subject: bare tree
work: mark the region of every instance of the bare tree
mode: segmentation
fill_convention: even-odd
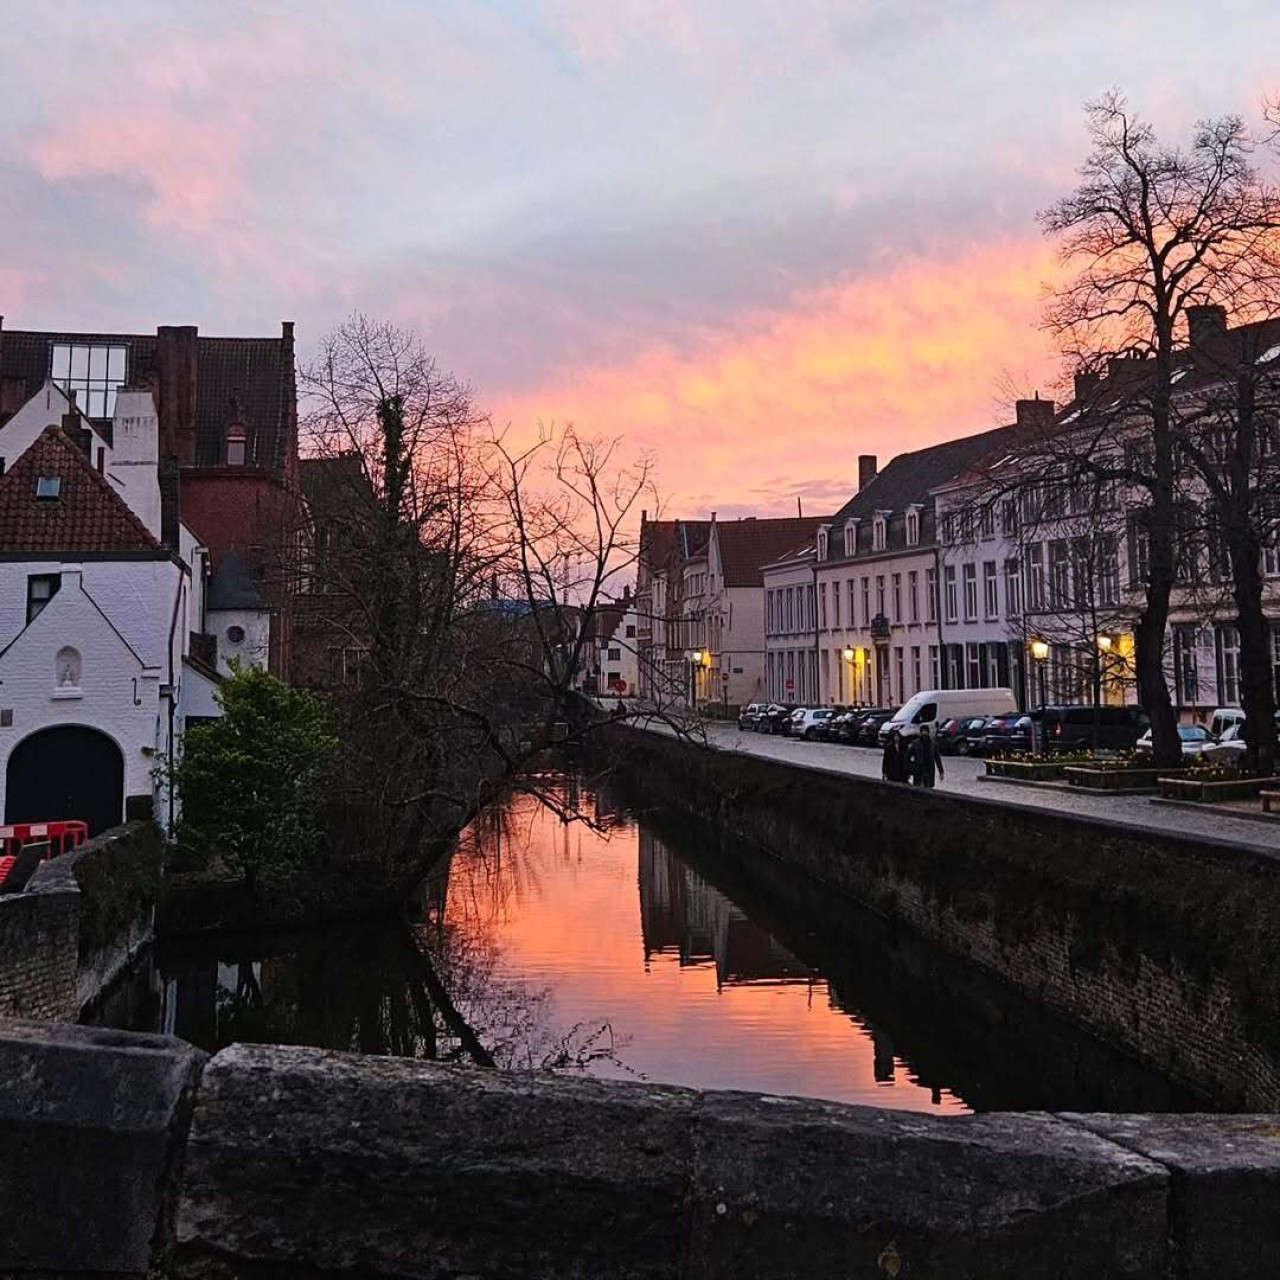
[[[1069,364],[1085,373],[1078,414],[1070,432],[1046,432],[1040,443],[1047,453],[1123,486],[1141,511],[1145,555],[1141,599],[1134,622],[1136,677],[1141,700],[1152,719],[1155,758],[1161,766],[1179,763],[1180,748],[1164,664],[1165,636],[1178,574],[1178,503],[1176,386],[1178,327],[1196,306],[1216,301],[1239,309],[1257,305],[1258,261],[1268,254],[1275,221],[1275,199],[1251,165],[1254,142],[1242,119],[1232,116],[1199,124],[1187,150],[1160,144],[1150,126],[1131,114],[1123,97],[1114,91],[1086,108],[1092,148],[1076,190],[1040,215],[1045,232],[1057,240],[1070,277],[1051,296],[1044,319]],[[1119,437],[1140,438],[1141,448],[1122,451],[1115,446]],[[1088,375],[1108,375],[1094,384]]]

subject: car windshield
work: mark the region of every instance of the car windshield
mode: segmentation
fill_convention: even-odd
[[[1202,741],[1208,738],[1208,731],[1202,726],[1180,726],[1178,731],[1181,739],[1185,742],[1191,742]]]

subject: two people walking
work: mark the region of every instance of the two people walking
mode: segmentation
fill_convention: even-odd
[[[918,787],[933,788],[937,779],[946,778],[940,751],[927,726],[922,725],[918,734],[907,744],[897,729],[891,730],[883,753],[882,774],[886,781],[909,782]]]

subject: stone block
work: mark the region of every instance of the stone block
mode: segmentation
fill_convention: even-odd
[[[49,1023],[0,1021],[0,1185],[4,1193],[3,1228],[0,1232],[0,1271],[147,1273],[154,1248],[163,1247],[193,1096],[205,1055],[185,1043],[169,1037]]]
[[[177,1218],[176,1275],[246,1277],[315,1272],[406,1277],[572,1280],[677,1276],[697,1095],[686,1090],[454,1067],[295,1048],[231,1046],[208,1064],[194,1118]]]
[[[1013,1113],[946,1118],[796,1099],[740,1094],[706,1094],[700,1109],[687,1276],[691,1280],[807,1280],[819,1277],[932,1280],[1093,1277],[1165,1277],[1167,1173],[1157,1164],[1043,1114]]]
[[[1232,1280],[1271,1274],[1280,1268],[1280,1117],[1273,1115],[1122,1115],[1094,1114],[1063,1117],[1164,1166],[1171,1174],[1170,1231],[1180,1280]]]

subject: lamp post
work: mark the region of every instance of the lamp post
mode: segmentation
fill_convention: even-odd
[[[849,664],[850,672],[848,681],[850,693],[849,697],[851,702],[857,702],[855,687],[856,672],[853,668],[853,664],[855,657],[855,651],[850,647],[846,646],[842,651],[842,658],[845,663]]]
[[[1042,709],[1045,704],[1045,666],[1050,650],[1048,643],[1042,639],[1036,639],[1030,642],[1030,650],[1032,657],[1035,661],[1038,675],[1039,702]]]

